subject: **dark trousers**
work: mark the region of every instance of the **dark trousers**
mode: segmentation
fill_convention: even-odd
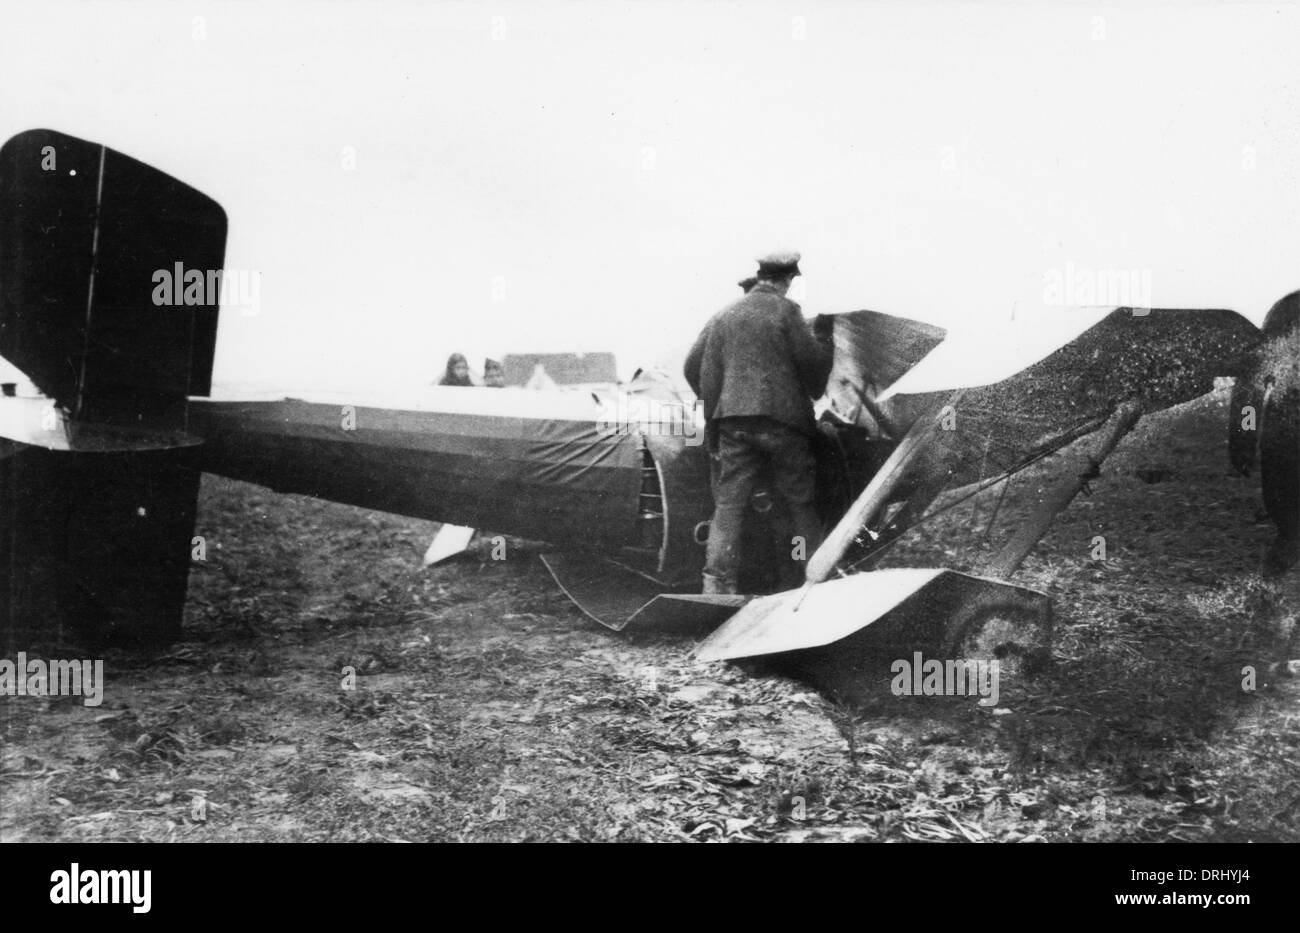
[[[779,551],[783,557],[805,562],[822,542],[822,530],[815,503],[816,466],[810,437],[792,427],[767,418],[725,418],[715,423],[717,446],[714,455],[713,492],[715,507],[708,538],[706,565],[703,576],[705,593],[737,593],[741,556],[741,536],[744,519],[756,484],[763,475],[770,479],[775,506],[770,513],[777,528]],[[797,582],[798,575],[789,572],[803,564],[782,560],[782,567],[776,570],[787,583]]]

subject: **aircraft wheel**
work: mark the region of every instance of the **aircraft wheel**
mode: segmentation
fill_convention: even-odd
[[[1001,595],[978,597],[962,608],[949,622],[945,631],[943,650],[945,659],[980,660],[999,660],[1000,676],[1013,683],[1035,675],[1050,663],[1051,629],[1051,607],[1049,601],[1010,597]]]
[[[1300,291],[1280,300],[1269,313],[1263,328],[1267,341],[1262,351],[1253,384],[1263,387],[1259,416],[1259,460],[1265,508],[1277,527],[1277,537],[1269,551],[1264,568],[1266,573],[1282,574],[1300,562]]]
[[[1270,548],[1265,563],[1265,573],[1282,575],[1300,560],[1300,387],[1293,387],[1290,391],[1274,386],[1266,395],[1263,431],[1260,441],[1260,455],[1263,497],[1267,511],[1277,527],[1277,536]]]

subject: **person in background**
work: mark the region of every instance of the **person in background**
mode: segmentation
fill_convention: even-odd
[[[484,385],[487,387],[500,388],[505,387],[505,376],[504,369],[501,363],[495,360],[489,358],[484,360]]]
[[[708,539],[702,591],[707,594],[736,594],[740,572],[742,524],[755,484],[766,471],[782,507],[785,546],[807,559],[821,543],[822,533],[815,501],[815,462],[812,445],[815,428],[812,400],[823,394],[833,359],[829,331],[823,326],[810,333],[798,305],[785,297],[794,277],[800,274],[798,253],[777,253],[759,259],[758,282],[741,298],[711,317],[692,347],[685,363],[685,378],[704,405],[707,445],[718,466],[713,487],[715,508]]]
[[[437,385],[444,386],[468,387],[473,385],[469,373],[469,368],[465,356],[459,353],[454,353],[448,359],[445,372]]]

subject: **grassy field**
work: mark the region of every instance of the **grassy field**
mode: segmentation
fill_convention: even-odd
[[[965,701],[900,698],[866,707],[845,706],[797,681],[733,666],[692,664],[689,641],[644,633],[614,635],[587,620],[556,591],[531,545],[510,540],[504,562],[489,559],[490,544],[428,572],[418,566],[435,525],[204,477],[198,531],[208,542],[207,560],[193,565],[183,641],[163,651],[107,656],[104,705],[86,709],[78,699],[0,698],[0,841],[29,840],[1003,840],[1300,840],[1300,680],[1287,676],[1286,660],[1299,657],[1300,571],[1268,583],[1257,572],[1273,530],[1260,514],[1258,482],[1229,474],[1224,439],[1224,394],[1145,420],[1109,461],[1090,495],[1077,498],[1015,579],[1055,597],[1055,664],[994,711]],[[967,567],[979,556],[997,489],[944,513],[905,540],[890,565]],[[992,531],[994,541],[1052,475],[1052,459],[1014,481]],[[1107,560],[1091,559],[1093,536],[1106,536]],[[1255,691],[1241,689],[1246,667],[1258,672]]]

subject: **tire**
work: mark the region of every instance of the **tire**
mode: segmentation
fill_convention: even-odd
[[[946,625],[943,643],[944,657],[954,659],[999,661],[1002,675],[1017,681],[1034,676],[1050,664],[1052,622],[1050,600],[1037,601],[998,595],[977,598],[960,610]]]

